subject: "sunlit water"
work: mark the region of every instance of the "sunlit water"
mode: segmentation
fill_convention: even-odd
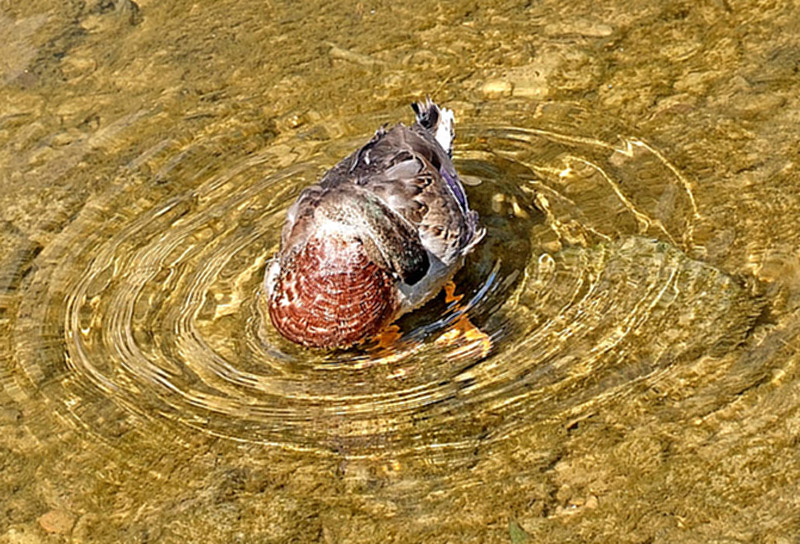
[[[771,504],[794,500],[784,487],[799,464],[773,465],[797,436],[794,355],[797,272],[797,230],[790,212],[794,165],[778,161],[765,175],[728,181],[692,164],[715,152],[675,140],[692,157],[679,164],[653,139],[658,132],[592,109],[572,96],[546,101],[547,82],[566,77],[565,92],[586,91],[585,73],[562,74],[575,61],[591,72],[592,56],[552,52],[565,44],[606,39],[616,28],[598,23],[547,31],[545,12],[540,48],[511,56],[508,64],[443,91],[433,77],[425,90],[457,111],[455,161],[488,234],[456,277],[455,299],[443,295],[397,323],[398,337],[388,346],[371,342],[350,350],[312,351],[289,344],[268,324],[261,289],[266,261],[276,252],[285,211],[301,190],[386,123],[412,121],[405,94],[377,90],[373,104],[350,100],[343,82],[331,83],[331,98],[305,103],[293,87],[305,77],[264,51],[279,83],[256,99],[244,72],[193,102],[177,77],[149,96],[134,80],[118,99],[95,105],[49,81],[43,50],[32,37],[54,19],[13,13],[3,21],[13,38],[4,52],[16,59],[0,66],[12,100],[2,114],[4,213],[0,270],[0,385],[4,511],[0,538],[13,543],[54,537],[89,542],[141,541],[300,542],[600,540],[680,541],[720,534],[730,514],[708,514],[728,502],[759,508],[747,486],[772,494]],[[404,67],[387,70],[385,57],[322,41],[325,62],[356,68],[353,96],[370,97],[367,85],[389,90],[421,64],[444,72],[446,64],[396,45]],[[85,7],[80,24],[90,36],[147,30],[149,6],[121,2]],[[746,514],[728,538],[779,535],[799,518],[785,503],[771,523],[747,530]],[[88,86],[85,54],[107,42],[76,44],[59,72]],[[775,425],[782,412],[785,429],[762,444],[764,454],[750,449],[761,427]],[[264,24],[276,41],[294,27],[289,16]],[[670,108],[692,111],[692,98],[680,96]],[[158,78],[141,68],[142,86],[159,87]],[[38,102],[38,93],[57,95],[60,106]],[[235,48],[221,56],[257,63]],[[376,14],[360,3],[355,12],[359,21]],[[195,5],[186,17],[213,17]],[[738,172],[760,172],[755,158]],[[668,119],[679,139],[681,115]],[[634,530],[618,518],[634,511]],[[482,22],[467,16],[466,30]]]

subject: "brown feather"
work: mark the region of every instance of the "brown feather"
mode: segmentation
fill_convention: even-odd
[[[369,260],[361,243],[354,239],[329,238],[323,239],[313,238],[296,254],[278,279],[278,284],[269,303],[270,318],[277,330],[288,339],[306,346],[320,348],[351,345],[379,331],[394,314],[396,307],[392,276]]]

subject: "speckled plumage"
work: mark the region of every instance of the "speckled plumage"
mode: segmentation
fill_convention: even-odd
[[[294,342],[311,347],[347,347],[376,333],[387,324],[433,297],[463,264],[463,258],[482,238],[485,231],[479,224],[477,213],[469,209],[466,196],[450,157],[453,132],[453,114],[429,101],[414,105],[417,120],[410,128],[400,124],[388,129],[380,128],[369,142],[328,171],[320,182],[305,189],[288,211],[282,234],[280,252],[268,267],[265,280],[270,318],[277,331]]]

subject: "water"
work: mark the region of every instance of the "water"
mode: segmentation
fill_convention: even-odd
[[[414,9],[378,4],[290,6],[243,2],[162,5],[121,1],[67,5],[2,5],[0,148],[0,390],[1,542],[152,542],[333,542],[794,541],[800,525],[794,485],[800,472],[796,457],[798,293],[797,99],[792,92],[796,26],[791,5],[609,3],[601,9],[573,2],[466,4]],[[300,191],[384,124],[413,119],[408,103],[429,93],[456,112],[455,161],[488,234],[456,277],[456,298],[442,296],[399,322],[394,343],[333,352],[306,351],[284,341],[266,321],[261,286],[266,260],[276,251],[284,212]]]

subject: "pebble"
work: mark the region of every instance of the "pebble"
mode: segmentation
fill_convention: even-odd
[[[480,177],[463,174],[459,176],[459,177],[463,185],[470,186],[479,186],[483,181]]]
[[[22,419],[22,415],[20,411],[14,408],[8,407],[6,408],[0,408],[0,425],[11,424],[18,423]]]
[[[556,239],[557,240],[552,240],[540,243],[540,246],[542,249],[551,254],[556,253],[563,248],[561,241]]]
[[[682,93],[699,94],[705,94],[712,83],[719,78],[719,73],[712,71],[692,71],[677,79],[673,84],[673,88],[677,91]]]
[[[786,98],[777,94],[767,93],[743,93],[734,97],[731,101],[731,105],[734,110],[738,112],[739,116],[748,117],[759,115],[776,115],[777,112],[784,108],[787,100]]]
[[[4,544],[41,544],[42,540],[42,537],[38,535],[31,529],[12,528],[6,533],[0,536],[0,541]]]
[[[95,60],[90,58],[73,56],[75,57],[66,57],[61,64],[61,71],[65,78],[69,80],[76,80],[86,76],[94,72],[97,68],[97,64]]]
[[[70,533],[75,523],[75,517],[67,511],[55,509],[48,512],[39,517],[38,521],[40,525],[46,532],[55,534],[66,535]]]
[[[548,82],[551,76],[559,70],[564,62],[565,55],[563,49],[556,47],[551,47],[540,50],[534,61],[528,64],[511,69],[505,75],[505,79],[511,83],[514,97],[543,100],[551,91],[551,87]]]
[[[513,86],[509,81],[499,78],[486,81],[481,88],[481,91],[488,97],[510,96],[513,90]]]
[[[374,66],[384,64],[383,62],[373,58],[371,56],[346,49],[342,48],[331,42],[326,43],[330,47],[329,52],[330,57],[334,59],[341,60],[365,66]]]
[[[584,19],[576,19],[561,23],[547,24],[544,29],[544,34],[548,36],[576,35],[585,37],[598,38],[610,36],[614,31],[614,27],[601,22]]]
[[[531,66],[527,71],[518,70],[514,75],[514,81],[513,96],[518,97],[540,99],[546,97],[549,92],[546,75],[547,71],[539,69],[535,66]]]
[[[577,514],[586,509],[596,509],[598,505],[598,501],[597,497],[593,495],[590,495],[585,498],[580,497],[569,500],[565,506],[558,506],[555,512],[557,516],[569,516]]]

